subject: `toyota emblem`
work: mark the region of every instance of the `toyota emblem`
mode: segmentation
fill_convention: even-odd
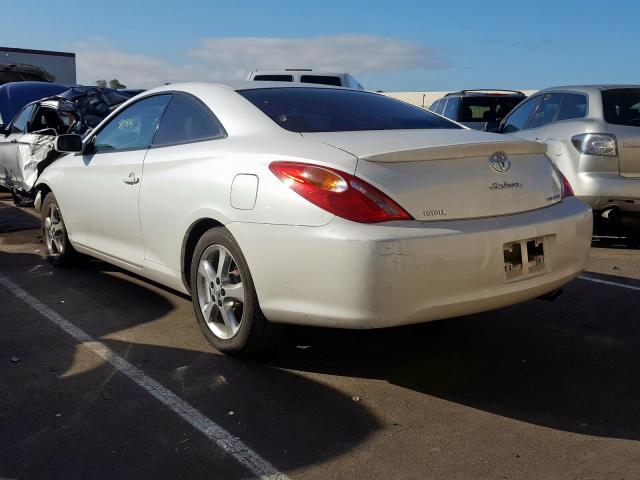
[[[506,173],[510,168],[511,164],[510,160],[507,155],[503,152],[497,152],[492,154],[489,160],[492,168],[499,173]]]

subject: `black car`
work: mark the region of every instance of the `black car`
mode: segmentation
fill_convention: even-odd
[[[491,90],[479,89],[477,90],[465,90],[449,93],[437,100],[431,105],[430,110],[476,130],[486,130],[489,124],[497,124],[517,105],[527,97],[523,92],[512,90]]]

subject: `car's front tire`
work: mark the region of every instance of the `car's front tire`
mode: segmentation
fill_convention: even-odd
[[[217,350],[230,355],[250,355],[259,353],[272,347],[279,339],[283,327],[268,321],[262,313],[247,263],[237,243],[229,231],[222,227],[210,229],[202,235],[195,248],[191,263],[190,280],[192,300],[198,323],[205,337]]]
[[[42,238],[47,258],[49,262],[56,266],[66,266],[76,259],[77,254],[69,240],[65,223],[58,203],[53,193],[49,192],[45,197],[41,207],[41,216]]]

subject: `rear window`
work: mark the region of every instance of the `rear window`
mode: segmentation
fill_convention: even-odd
[[[301,83],[310,83],[327,85],[336,86],[342,86],[341,79],[340,77],[332,76],[307,75],[306,75],[302,75],[300,79]]]
[[[293,80],[293,76],[291,75],[257,75],[252,79],[255,81],[275,81],[292,82]]]
[[[461,111],[459,114],[459,121],[464,122],[495,122],[503,119],[517,105],[526,97],[511,97],[503,96],[499,97],[483,96],[479,97],[463,97]]]
[[[604,118],[607,123],[619,125],[632,126],[640,126],[640,89],[620,89],[616,90],[606,90],[602,92],[604,114]]]
[[[411,129],[457,129],[461,127],[428,111],[385,96],[361,91],[318,88],[268,88],[237,91],[283,128],[296,132],[324,132]]]

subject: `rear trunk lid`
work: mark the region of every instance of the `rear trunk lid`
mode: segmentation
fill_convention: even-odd
[[[561,184],[545,154],[547,145],[518,140],[511,137],[467,130],[389,130],[383,131],[305,133],[305,137],[330,145],[355,155],[359,159],[355,174],[380,189],[396,201],[417,220],[441,220],[475,218],[512,214],[545,207],[561,200]]]
[[[621,175],[627,177],[640,177],[640,124],[636,126],[607,125],[607,133],[615,134],[618,151],[619,170]]]

